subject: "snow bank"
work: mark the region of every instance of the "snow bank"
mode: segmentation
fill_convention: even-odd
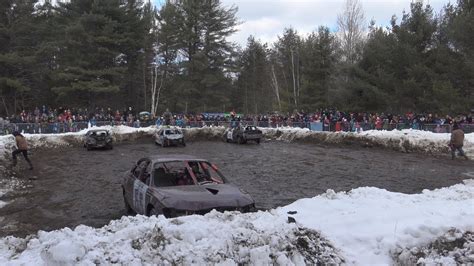
[[[474,231],[474,180],[470,179],[461,184],[431,191],[425,190],[420,194],[406,194],[390,192],[383,189],[368,187],[354,189],[348,192],[342,192],[336,193],[329,189],[325,194],[309,199],[302,199],[282,208],[276,209],[284,216],[288,211],[298,211],[294,216],[299,225],[319,231],[340,249],[350,264],[365,265],[384,265],[391,264],[391,252],[401,249],[414,247],[428,244],[452,228],[468,231]]]
[[[68,228],[51,232],[40,232],[36,235],[25,238],[6,237],[0,240],[0,265],[94,265],[101,264],[144,265],[192,265],[235,265],[240,264],[263,265],[278,264],[282,265],[325,264],[341,264],[344,260],[330,244],[317,233],[310,230],[299,230],[295,224],[286,223],[286,218],[267,212],[262,212],[250,214],[220,213],[214,211],[204,216],[192,216],[169,219],[162,217],[125,217],[99,229],[83,226],[79,226],[72,230]]]
[[[446,153],[448,152],[448,144],[450,137],[450,133],[435,133],[410,129],[408,130],[381,131],[373,130],[359,133],[349,132],[315,132],[308,129],[296,128],[259,128],[263,131],[264,138],[274,140],[293,142],[293,141],[318,143],[339,144],[358,144],[369,147],[374,146],[387,148],[405,152]],[[32,148],[53,148],[63,146],[80,145],[87,130],[87,129],[79,132],[58,134],[24,134]],[[135,128],[124,126],[116,126],[114,127],[106,126],[101,128],[111,131],[113,138],[118,142],[138,139],[144,137],[150,137],[156,132],[157,128],[153,126],[145,128]],[[190,140],[221,140],[225,129],[224,127],[205,127],[201,128],[186,128],[183,130],[186,138]],[[8,158],[15,145],[13,135],[0,136],[0,153]],[[474,153],[474,133],[466,134],[464,149],[471,158]]]
[[[392,255],[395,261],[396,265],[470,265],[474,265],[474,233],[472,232],[455,229],[450,229],[450,230],[428,245],[420,247],[402,248],[397,248]]]
[[[6,237],[0,239],[0,265],[70,265],[75,264],[84,265],[117,263],[130,265],[153,264],[208,264],[231,265],[241,264],[264,265],[272,264],[287,265],[321,264],[386,265],[418,262],[433,263],[474,263],[472,233],[474,229],[474,179],[449,187],[430,191],[426,190],[419,194],[411,195],[391,192],[371,187],[358,188],[347,192],[336,192],[329,190],[324,194],[310,199],[301,199],[290,205],[266,212],[243,214],[228,212],[224,213],[212,212],[204,216],[192,216],[167,219],[161,217],[124,217],[98,229],[81,225],[73,229],[66,228],[50,232],[39,231],[37,235],[33,235],[26,238]],[[297,223],[288,223],[289,214]]]
[[[376,146],[404,152],[443,153],[449,153],[448,145],[450,138],[450,133],[435,133],[424,131],[408,129],[406,130],[381,131],[375,130],[366,131],[358,133],[352,132],[317,132],[299,128],[280,128],[276,129],[270,128],[262,128],[265,138],[287,141],[297,141],[318,143],[341,144],[358,144],[367,147],[371,147]],[[465,134],[464,149],[469,157],[474,158],[474,133]]]

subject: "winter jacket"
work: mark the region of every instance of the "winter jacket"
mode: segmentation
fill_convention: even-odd
[[[28,150],[28,145],[26,139],[22,136],[17,136],[15,137],[17,146],[19,150]]]
[[[461,147],[463,146],[464,138],[464,132],[460,129],[455,129],[457,130],[453,130],[451,134],[451,139],[450,144],[455,146],[457,147]]]

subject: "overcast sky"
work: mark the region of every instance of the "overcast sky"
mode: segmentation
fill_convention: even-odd
[[[238,43],[244,47],[247,39],[251,34],[263,42],[272,42],[276,40],[278,35],[282,34],[284,28],[291,26],[301,33],[304,34],[311,32],[321,25],[327,26],[332,30],[336,30],[336,25],[337,15],[342,12],[345,0],[222,0],[224,6],[229,6],[234,5],[238,7],[237,17],[243,23],[238,26],[239,31],[229,39]],[[367,25],[371,19],[374,19],[378,25],[389,25],[391,17],[394,13],[400,19],[403,11],[404,10],[409,10],[411,0],[361,0],[365,14]],[[444,5],[450,2],[449,0],[425,0],[424,2],[430,4],[436,13],[440,11]],[[156,0],[157,3],[165,1]]]

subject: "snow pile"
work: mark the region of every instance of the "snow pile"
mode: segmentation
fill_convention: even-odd
[[[226,127],[220,126],[215,126],[217,127],[210,126],[212,127],[192,128],[187,128],[183,129],[183,132],[185,136],[185,139],[190,140],[223,140],[223,135],[225,131]]]
[[[214,211],[204,216],[192,216],[169,219],[162,217],[125,217],[99,229],[83,226],[79,226],[72,230],[68,228],[51,232],[40,232],[35,236],[31,236],[25,239],[10,237],[0,238],[0,265],[76,265],[110,264],[141,265],[145,264],[158,265],[187,265],[191,264],[204,265],[216,264],[225,265],[249,264],[256,265],[278,264],[282,265],[325,264],[340,264],[345,261],[330,244],[317,233],[310,230],[299,230],[295,224],[286,223],[286,218],[267,212],[262,212],[250,214],[220,213]]]
[[[412,247],[428,244],[452,228],[468,231],[474,231],[474,180],[470,179],[461,184],[431,191],[425,190],[420,194],[406,194],[390,192],[383,189],[368,187],[357,188],[347,192],[336,193],[330,189],[325,194],[309,199],[302,199],[277,210],[283,215],[290,211],[298,211],[293,217],[301,226],[319,231],[342,251],[348,262],[360,265],[385,264],[391,264],[390,252],[401,247]]]
[[[321,132],[311,131],[306,128],[279,128],[275,129],[271,128],[260,128],[266,138],[292,142],[297,141],[319,143],[342,144],[358,144],[367,147],[377,146],[405,152],[446,153],[449,151],[448,145],[450,138],[450,133],[434,133],[426,131],[414,130],[410,129],[402,130],[385,131],[373,130],[358,133],[352,132]],[[474,133],[465,134],[464,149],[470,157],[474,155]]]
[[[7,237],[0,239],[0,265],[32,264],[36,265],[107,264],[210,264],[230,265],[243,264],[261,265],[276,264],[284,265],[323,264],[388,265],[420,262],[429,263],[464,263],[468,265],[473,263],[474,199],[474,180],[470,179],[453,186],[412,195],[391,192],[371,187],[365,187],[337,193],[332,190],[310,199],[301,199],[287,206],[266,212],[245,214],[212,212],[204,216],[192,216],[167,219],[161,217],[125,217],[99,229],[80,225],[73,230],[68,228],[50,232],[41,231],[36,235],[25,238]],[[297,222],[289,224],[289,215]]]
[[[467,232],[456,229],[450,229],[450,230],[428,245],[423,247],[399,248],[392,254],[397,265],[420,265],[418,264],[427,265],[474,265],[474,232]]]

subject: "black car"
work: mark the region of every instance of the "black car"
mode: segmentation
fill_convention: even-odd
[[[88,150],[103,148],[104,149],[113,149],[113,140],[109,132],[109,131],[102,129],[93,129],[95,130],[90,130],[86,133],[85,137],[84,146]]]
[[[229,183],[216,166],[206,160],[184,155],[163,155],[142,158],[137,161],[130,171],[126,172],[122,180],[123,195],[126,209],[129,214],[137,213],[144,215],[163,215],[167,217],[173,217],[194,214],[204,214],[214,209],[218,211],[235,211],[248,212],[255,211],[255,202],[248,193]]]
[[[262,137],[262,131],[257,128],[258,127],[252,126],[239,126],[235,128],[230,128],[225,131],[223,137],[226,142],[232,142],[236,143],[243,144],[247,143],[249,141],[253,141],[259,144]]]

